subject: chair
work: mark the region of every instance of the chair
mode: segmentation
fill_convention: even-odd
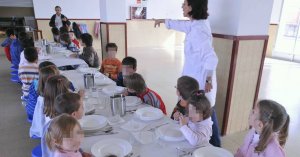
[[[32,157],[42,157],[42,155],[41,144],[37,145],[37,146],[33,148],[32,153]]]
[[[198,149],[194,151],[193,156],[196,157],[233,157],[233,154],[227,150],[226,149],[212,146],[206,146],[208,147],[203,147]]]

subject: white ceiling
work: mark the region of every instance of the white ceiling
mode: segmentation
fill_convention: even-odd
[[[31,0],[0,0],[0,7],[33,7],[33,1]]]

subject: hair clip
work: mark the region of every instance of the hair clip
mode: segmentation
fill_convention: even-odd
[[[196,93],[197,96],[205,96],[205,92],[202,90],[198,90]]]

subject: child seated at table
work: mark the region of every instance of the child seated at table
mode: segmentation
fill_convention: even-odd
[[[80,49],[80,45],[79,41],[75,38],[74,32],[71,30],[70,32],[69,30],[69,35],[72,42],[76,45],[78,49]]]
[[[122,72],[119,72],[118,76],[117,77],[117,81],[116,79],[117,86],[120,86],[125,87],[123,80],[124,76],[127,76],[132,74],[136,72],[137,66],[137,60],[135,58],[128,56],[129,57],[125,57],[122,61]]]
[[[289,125],[290,119],[284,107],[278,103],[274,101],[270,100],[262,100],[257,103],[254,109],[250,114],[249,119],[249,124],[252,128],[245,137],[244,142],[240,147],[234,157],[284,157],[286,156],[283,148],[286,142],[288,135]]]
[[[165,115],[166,113],[166,109],[163,101],[159,95],[155,92],[147,87],[145,82],[143,78],[140,74],[136,73],[134,73],[134,74],[126,76],[125,79],[125,84],[128,91],[128,92],[133,93],[135,93],[143,102],[156,108],[159,108]]]
[[[75,54],[72,56],[77,57],[78,57],[82,59],[87,63],[89,67],[99,68],[99,58],[97,53],[93,47],[93,39],[91,35],[87,33],[85,33],[81,35],[81,40],[83,47],[83,53],[79,55],[80,54]]]
[[[35,48],[34,47],[30,47],[25,49],[24,54],[25,58],[28,62],[27,64],[23,64],[23,65],[19,67],[18,74],[20,79],[22,83],[22,87],[23,97],[26,100],[28,94],[29,88],[33,80],[37,79],[39,74],[38,73],[38,63],[37,65],[38,58],[38,54]]]
[[[32,120],[33,118],[34,111],[37,101],[38,96],[41,95],[42,95],[42,91],[44,90],[45,83],[48,78],[53,75],[58,75],[59,73],[59,71],[56,66],[52,62],[46,61],[39,64],[39,78],[34,80],[33,81],[29,89],[28,96],[26,102],[26,110],[28,117],[29,120]]]
[[[67,114],[73,117],[78,120],[79,119],[81,119],[84,114],[83,103],[82,95],[75,93],[64,93],[66,94],[62,94],[56,97],[54,104],[54,107],[56,111],[56,116],[61,116],[59,115]],[[51,157],[53,156],[53,152],[47,147],[46,142],[46,134],[49,126],[52,120],[46,124],[43,129],[44,131],[43,135],[41,139],[42,156],[45,157]],[[80,153],[84,156],[82,157],[91,157],[91,155],[82,151],[79,148]]]
[[[188,113],[188,117],[183,116],[183,115],[179,117],[179,121],[181,126],[180,130],[189,143],[194,146],[200,145],[204,145],[205,146],[209,144],[210,137],[212,136],[212,125],[213,123],[210,116],[211,116],[211,108],[209,100],[207,99],[205,95],[205,91],[202,90],[198,90],[193,92],[188,100],[188,109],[189,107]]]
[[[118,73],[121,72],[121,63],[116,57],[117,50],[118,48],[116,44],[114,43],[108,43],[106,46],[106,51],[108,54],[107,58],[104,59],[101,66],[100,72],[104,74],[110,78],[114,80],[118,79],[117,78]]]
[[[69,33],[65,33],[60,35],[60,40],[61,44],[65,47],[67,47],[67,49],[73,52],[78,52],[80,51],[77,47],[71,40]]]
[[[8,60],[11,62],[10,46],[12,42],[16,37],[16,36],[13,29],[7,29],[6,31],[6,35],[7,37],[1,44],[2,47],[4,47],[4,51]]]
[[[70,87],[70,83],[68,79],[64,76],[60,75],[51,75],[46,81],[44,88],[44,90],[40,94],[37,100],[37,103],[35,107],[32,123],[30,130],[30,137],[40,137],[42,136],[43,126],[53,118],[56,116],[56,112],[54,108],[54,101],[56,97],[57,96],[61,94],[70,92],[69,87]]]
[[[55,118],[51,121],[48,130],[47,128],[46,138],[46,142],[51,151],[54,151],[53,156],[54,157],[82,157],[82,155],[79,150],[81,142],[83,141],[84,137],[84,133],[78,121],[73,117],[69,115],[65,114],[64,114]]]
[[[188,99],[191,95],[193,91],[199,90],[199,85],[196,79],[193,78],[188,76],[180,76],[182,77],[178,78],[177,83],[176,89],[177,89],[176,93],[179,98],[179,100],[174,109],[171,115],[171,119],[177,120],[178,121],[180,116],[185,115],[187,114],[186,110],[188,109]]]

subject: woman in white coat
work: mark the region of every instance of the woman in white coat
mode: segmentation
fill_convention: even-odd
[[[195,78],[198,82],[201,89],[206,91],[206,95],[210,102],[212,107],[215,105],[216,93],[217,89],[216,74],[216,70],[218,62],[218,59],[212,46],[212,35],[209,23],[207,19],[208,15],[207,10],[208,0],[185,0],[182,6],[184,18],[185,17],[189,18],[189,20],[155,20],[155,27],[160,25],[160,23],[164,23],[168,29],[172,29],[177,31],[184,32],[186,35],[184,43],[184,58],[185,58],[183,70],[182,75],[186,75]],[[216,146],[220,146],[219,130],[217,125],[217,121],[215,112],[213,109],[212,120],[214,121],[212,142],[211,143]]]

